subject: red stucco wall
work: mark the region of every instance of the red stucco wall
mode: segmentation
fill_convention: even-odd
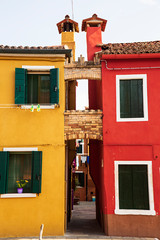
[[[97,44],[101,44],[102,43],[101,28],[102,27],[87,27],[87,56],[89,61],[93,61],[94,57],[94,53],[101,50],[101,48],[96,46]],[[100,81],[93,80],[89,80],[89,89],[88,87],[89,95],[89,108],[92,109],[102,109],[102,96],[101,98],[102,92],[102,82]]]
[[[105,62],[102,62],[102,85],[103,109],[103,115],[104,113],[103,122],[103,134],[104,144],[119,144],[117,145],[124,144],[144,144],[160,144],[160,113],[159,109],[160,103],[160,93],[159,95],[160,87],[160,69],[149,69],[139,70],[141,69],[133,70],[117,70],[115,71],[111,70],[107,70]],[[128,75],[130,74],[147,74],[147,82],[148,104],[148,116],[149,120],[145,122],[116,122],[116,75]],[[130,60],[107,60],[107,66],[110,68],[132,67],[132,68],[136,67],[153,66],[153,67],[160,66],[160,59],[139,59]]]
[[[155,68],[160,66],[160,54],[139,54],[131,55],[102,55],[102,85],[97,85],[96,81],[89,81],[89,107],[93,109],[99,108],[103,109],[103,144],[95,141],[90,141],[90,166],[91,174],[95,182],[97,190],[97,202],[98,218],[100,219],[105,231],[107,235],[130,236],[144,236],[145,232],[147,236],[160,236],[160,232],[158,226],[154,229],[153,225],[159,224],[160,218],[158,215],[160,215],[160,160],[160,78],[160,68]],[[156,216],[148,216],[148,222],[147,220],[147,216],[129,215],[127,216],[115,215],[115,182],[114,161],[152,161],[153,184],[154,204],[154,209],[156,213]],[[130,75],[133,74],[147,74],[147,88],[148,110],[148,121],[134,122],[116,122],[116,75]],[[97,27],[87,27],[87,48],[88,60],[93,60],[94,53],[102,50],[95,46],[102,42],[101,35],[101,29]],[[128,68],[130,69],[110,70],[106,68]],[[148,228],[148,232],[144,229]]]
[[[102,62],[102,86],[103,108],[103,133],[104,155],[104,182],[106,195],[106,199],[104,208],[104,214],[114,214],[115,204],[115,191],[114,162],[119,160],[124,161],[152,161],[153,175],[153,181],[154,201],[156,214],[160,216],[160,195],[159,197],[160,187],[160,146],[160,95],[159,93],[160,89],[160,69],[140,69],[130,70],[132,69],[124,70],[106,70],[106,62]],[[116,75],[125,75],[128,74],[147,74],[147,83],[148,105],[148,121],[136,122],[116,122]],[[110,68],[126,68],[151,67],[156,67],[160,66],[160,59],[127,59],[111,60],[107,59],[107,66]]]

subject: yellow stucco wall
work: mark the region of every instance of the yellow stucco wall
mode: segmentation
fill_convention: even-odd
[[[44,236],[64,235],[64,214],[65,208],[64,198],[65,190],[64,192],[65,182],[64,176],[65,168],[65,156],[64,133],[64,115],[63,115],[65,106],[64,71],[64,58],[50,57],[38,57],[34,56],[30,57],[6,57],[0,56],[0,151],[2,151],[4,147],[38,147],[38,151],[42,151],[42,192],[34,198],[18,198],[4,199],[0,198],[0,237],[15,237],[38,236],[41,224],[44,223]],[[14,103],[15,91],[15,68],[21,68],[22,65],[45,66],[54,66],[60,69],[59,94],[60,107],[55,109],[36,111],[33,112],[15,107]],[[1,105],[3,104],[10,104],[8,105]]]
[[[73,59],[74,62],[75,60],[75,48],[74,33],[76,32],[62,32],[61,35],[61,44],[63,45],[67,45],[69,49],[72,49]]]

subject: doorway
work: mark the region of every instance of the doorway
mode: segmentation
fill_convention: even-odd
[[[68,150],[68,160],[66,157],[68,171],[67,173],[68,177],[66,205],[67,207],[67,218],[66,231],[66,235],[73,236],[80,236],[93,235],[97,234],[100,235],[104,235],[97,221],[96,206],[96,188],[94,182],[90,173],[90,167],[89,144],[89,139],[77,139],[73,140],[67,141]]]

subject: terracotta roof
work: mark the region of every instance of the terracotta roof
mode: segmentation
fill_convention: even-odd
[[[136,54],[156,53],[160,53],[160,41],[152,41],[150,42],[142,42],[124,43],[111,43],[98,45],[96,46],[100,46],[102,49],[101,54]]]
[[[62,45],[58,46],[43,46],[45,47],[40,46],[34,47],[36,46],[30,46],[32,47],[26,46],[18,46],[18,47],[16,46],[0,45],[0,49],[19,49],[34,50],[40,50],[38,49],[42,50],[46,49],[45,50],[47,49],[52,50],[62,49],[65,49],[65,46]]]
[[[99,25],[101,26],[101,30],[104,31],[106,26],[107,20],[103,19],[98,17],[97,14],[93,14],[91,18],[84,19],[82,22],[82,31],[86,31],[87,29],[87,25],[88,25],[93,27]]]
[[[69,15],[66,15],[64,20],[60,21],[62,22],[57,23],[57,25],[59,33],[63,32],[65,29],[64,30],[64,25],[67,23],[72,24],[73,27],[74,25],[74,28],[75,32],[79,32],[79,30],[78,23],[74,21],[71,19],[70,19]]]
[[[7,54],[65,54],[65,56],[70,57],[72,56],[72,49],[68,49],[67,47],[62,45],[58,46],[43,46],[45,47],[40,46],[34,47],[36,46],[30,46],[32,47],[26,46],[21,46],[15,47],[17,46],[0,45],[0,53]]]

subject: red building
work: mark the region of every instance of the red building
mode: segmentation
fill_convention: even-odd
[[[87,42],[88,60],[92,60],[95,56],[100,58],[102,67],[102,81],[89,81],[89,106],[93,109],[103,108],[103,142],[92,140],[90,142],[90,167],[91,175],[96,185],[97,217],[107,235],[122,236],[147,237],[160,237],[160,115],[160,41],[114,44],[102,44],[101,35],[101,31],[105,31],[106,20],[98,18],[96,14],[91,17],[82,21],[82,30],[87,32]]]

